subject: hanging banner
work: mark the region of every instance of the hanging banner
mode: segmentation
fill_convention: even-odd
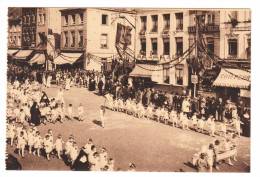
[[[240,96],[243,97],[250,98],[250,90],[244,89],[240,89]]]
[[[152,72],[151,80],[158,83],[163,83],[163,67],[161,66],[156,66],[155,69],[157,70]]]
[[[116,40],[116,45],[122,45],[123,50],[127,50],[126,49],[130,44],[131,46],[131,32],[132,28],[130,26],[126,26],[119,23],[117,25]]]

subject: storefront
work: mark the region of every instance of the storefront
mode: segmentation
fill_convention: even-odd
[[[247,71],[239,69],[227,68],[222,68],[217,78],[213,83],[213,84],[216,88],[217,97],[222,97],[226,99],[230,99],[233,101],[237,101],[238,97],[239,97],[243,98],[246,102],[250,102],[250,73]]]
[[[76,68],[83,68],[83,54],[82,52],[76,53],[69,53],[61,52],[63,53],[59,53],[61,54],[55,58],[54,59],[53,64],[54,62],[54,68],[61,68],[65,69]]]

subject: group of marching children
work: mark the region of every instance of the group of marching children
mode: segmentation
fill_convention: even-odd
[[[213,142],[207,145],[203,145],[199,151],[199,152],[195,153],[192,158],[192,163],[199,173],[200,172],[212,172],[214,167],[218,171],[219,169],[219,165],[223,163],[226,163],[231,166],[235,165],[231,162],[233,161],[237,161],[237,156],[238,138],[239,138],[237,134],[233,133],[227,133],[226,137],[221,139],[217,139]]]
[[[55,155],[58,159],[62,159],[64,155],[71,166],[72,166],[77,158],[80,150],[75,140],[73,135],[70,135],[67,141],[65,143],[61,134],[58,135],[56,140],[54,141],[53,133],[51,129],[48,130],[46,134],[42,136],[36,127],[31,127],[27,129],[25,126],[16,126],[15,122],[11,122],[11,123],[7,125],[7,142],[12,146],[16,143],[16,148],[20,157],[25,158],[25,150],[28,150],[29,154],[37,155],[39,157],[42,155],[44,155],[48,161],[51,159],[50,155]],[[82,149],[88,156],[87,160],[90,165],[90,171],[114,171],[114,160],[111,158],[109,158],[106,148],[99,148],[97,151],[97,148],[93,143],[92,139],[89,139],[85,146]]]
[[[106,99],[106,107],[111,110],[121,112],[123,112],[138,118],[144,118],[154,120],[158,122],[162,122],[168,125],[171,121],[173,127],[177,127],[186,130],[193,130],[200,133],[204,133],[214,137],[216,134],[221,135],[226,135],[228,125],[233,127],[232,131],[236,133],[240,136],[240,125],[242,122],[240,121],[238,116],[234,117],[231,122],[223,121],[225,122],[216,122],[213,115],[209,115],[208,118],[195,112],[191,115],[192,114],[182,111],[178,112],[174,109],[168,110],[168,108],[163,107],[155,107],[151,102],[146,108],[141,102],[137,103],[135,99],[128,98],[125,102],[120,98],[116,99],[113,99],[113,96],[110,94],[105,95]]]

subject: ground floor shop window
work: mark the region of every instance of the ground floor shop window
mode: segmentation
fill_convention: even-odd
[[[182,65],[176,65],[175,70],[175,76],[176,84],[179,85],[183,85],[183,74],[184,70],[183,72],[184,66]]]
[[[169,69],[170,65],[169,64],[165,64],[164,66],[163,64],[163,81],[165,84],[169,84],[170,78],[170,67]]]

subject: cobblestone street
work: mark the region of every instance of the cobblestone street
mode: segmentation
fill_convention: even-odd
[[[94,143],[99,147],[105,147],[108,151],[109,156],[115,159],[115,170],[127,170],[130,162],[136,163],[136,171],[196,171],[188,163],[191,159],[192,155],[199,150],[201,146],[209,143],[214,140],[212,137],[191,131],[183,130],[162,124],[149,120],[138,119],[125,114],[107,110],[106,115],[107,121],[104,129],[95,123],[95,120],[99,120],[99,107],[104,101],[104,97],[98,96],[94,93],[90,92],[83,88],[74,88],[64,93],[65,97],[66,106],[71,102],[75,109],[81,102],[84,106],[85,110],[85,119],[82,123],[76,120],[53,124],[42,125],[38,128],[43,136],[48,129],[52,129],[54,134],[54,141],[58,134],[62,134],[64,141],[68,140],[69,135],[73,134],[79,147],[83,147],[88,138],[92,138]],[[49,162],[43,157],[38,157],[31,155],[26,151],[25,158],[21,159],[18,155],[14,153],[14,149],[7,145],[7,152],[13,154],[21,162],[23,170],[69,170],[69,167],[65,165],[63,161],[59,160],[54,156]],[[250,139],[241,136],[238,149],[238,161],[234,163],[234,166],[229,166],[225,164],[220,165],[220,172],[247,172],[250,161]],[[51,97],[55,97],[58,90],[55,85],[51,88],[46,90],[47,94]]]

